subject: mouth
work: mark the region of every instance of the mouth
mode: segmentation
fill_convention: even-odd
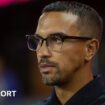
[[[41,74],[42,73],[48,73],[52,70],[50,69],[55,67],[56,66],[49,64],[40,64],[39,66]]]

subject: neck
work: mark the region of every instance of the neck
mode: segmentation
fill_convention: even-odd
[[[59,100],[62,104],[63,105],[78,91],[87,84],[91,81],[93,80],[92,70],[90,66],[89,68],[88,64],[86,68],[86,64],[84,69],[83,67],[81,70],[76,71],[70,79],[70,81],[68,83],[64,84],[61,86],[55,86],[55,91],[57,96]]]

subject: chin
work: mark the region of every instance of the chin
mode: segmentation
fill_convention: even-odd
[[[42,78],[44,84],[50,86],[56,86],[61,84],[61,83],[60,79],[56,78],[44,78],[46,77]]]

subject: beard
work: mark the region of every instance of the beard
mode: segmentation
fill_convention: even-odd
[[[42,79],[43,83],[49,86],[55,86],[56,84],[56,86],[61,84],[61,77],[60,72],[57,71],[54,75],[53,73],[53,76],[48,76],[51,74],[42,74]]]
[[[44,63],[47,64],[45,63],[52,65],[54,65],[54,67],[52,67],[50,72],[48,73],[41,73],[42,77],[42,79],[43,83],[50,86],[50,85],[54,86],[52,85],[59,85],[61,80],[61,75],[60,68],[58,64],[58,63],[53,62],[49,60],[47,59],[49,58],[44,57],[40,60],[39,65]],[[41,72],[41,68],[39,66],[39,68]]]

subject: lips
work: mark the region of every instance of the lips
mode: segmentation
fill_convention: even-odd
[[[51,71],[51,67],[52,68],[56,66],[49,64],[41,64],[39,65],[40,69],[40,72],[45,73],[47,73]]]
[[[41,64],[40,67],[43,68],[50,67],[54,67],[54,65],[48,64]]]

